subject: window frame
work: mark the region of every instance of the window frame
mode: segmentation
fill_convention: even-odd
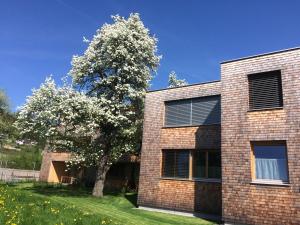
[[[220,153],[220,158],[221,156],[221,150],[215,149],[209,149],[197,150],[196,148],[196,150],[192,152],[193,163],[192,164],[193,169],[192,170],[192,179],[195,180],[221,180],[222,176],[222,165],[220,165],[221,173],[221,177],[219,178],[210,178],[209,175],[209,153]],[[196,165],[195,160],[196,160],[195,156],[197,152],[198,151],[205,152],[205,177],[195,177],[195,173],[196,169],[195,170]]]
[[[274,110],[279,109],[283,109],[284,105],[283,91],[282,74],[283,69],[274,69],[276,70],[264,71],[256,73],[247,74],[248,90],[248,111],[250,112],[255,111]],[[251,82],[250,84],[252,78],[250,77],[255,77],[255,76],[259,77],[261,74],[262,78],[264,76],[268,76],[267,74],[272,72],[277,73],[275,72],[279,72],[279,89],[281,90],[278,90],[279,92],[280,101],[281,105],[279,106],[264,107],[258,108],[251,106],[251,102],[253,97],[251,91]],[[275,75],[274,73],[273,77]],[[268,75],[271,76],[273,75]]]
[[[161,179],[172,180],[180,180],[195,181],[214,182],[220,183],[222,178],[222,166],[220,166],[221,170],[221,177],[219,178],[208,178],[208,153],[211,152],[219,152],[221,155],[221,150],[219,149],[162,149],[161,152],[161,170],[160,175]],[[189,165],[188,172],[189,176],[187,178],[177,177],[172,177],[164,176],[164,162],[165,164],[164,157],[164,151],[188,151],[189,153]],[[206,177],[204,178],[200,178],[194,177],[194,173],[195,169],[194,164],[195,166],[194,160],[194,156],[196,152],[197,151],[202,151],[206,152]]]
[[[191,166],[191,151],[188,149],[162,149],[161,156],[162,161],[161,166],[161,178],[166,179],[171,179],[188,180],[190,178]],[[165,161],[164,152],[166,152],[167,151],[177,152],[181,151],[188,152],[188,175],[187,177],[171,176],[166,176],[164,175]],[[175,169],[177,167],[174,167],[174,171]],[[176,160],[175,161],[175,166],[176,164]],[[176,157],[174,158],[176,159]],[[175,172],[174,173],[175,175]]]
[[[270,141],[250,141],[251,151],[250,149],[251,171],[251,176],[252,182],[250,183],[267,184],[279,184],[277,185],[284,184],[288,184],[290,183],[289,174],[288,155],[287,150],[288,152],[287,145],[287,144],[285,140],[272,140]],[[256,161],[255,154],[254,150],[255,146],[285,146],[285,153],[286,165],[287,181],[278,180],[266,179],[256,179]]]

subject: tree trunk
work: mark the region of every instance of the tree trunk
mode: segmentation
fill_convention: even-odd
[[[95,183],[93,189],[92,195],[96,197],[103,197],[103,191],[105,180],[106,174],[110,166],[106,165],[106,162],[101,162],[99,166],[97,167]]]
[[[100,178],[99,180],[98,176],[99,175],[97,175],[93,189],[92,195],[96,197],[103,197],[103,193],[104,183],[105,179],[104,178]]]

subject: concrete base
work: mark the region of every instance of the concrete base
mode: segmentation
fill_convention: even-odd
[[[196,212],[188,212],[178,211],[166,209],[155,208],[142,206],[139,206],[138,209],[150,211],[157,212],[165,213],[170,214],[183,216],[190,217],[200,218],[215,221],[220,222],[221,220],[221,216],[213,215],[209,214],[205,214]]]

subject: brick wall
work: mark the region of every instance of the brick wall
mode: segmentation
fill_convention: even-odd
[[[212,148],[216,149],[220,148],[220,126],[216,125],[212,126],[169,128],[163,128],[164,114],[164,101],[198,97],[220,94],[221,86],[220,82],[212,82],[210,83],[202,84],[147,93],[145,104],[145,115],[143,135],[143,143],[141,157],[141,162],[140,177],[138,199],[138,204],[142,206],[158,207],[188,211],[193,211],[197,210],[210,213],[220,213],[221,205],[221,183],[216,183],[198,182],[190,180],[161,179],[162,149],[183,149]]]
[[[299,148],[300,140],[300,50],[293,50],[274,54],[267,55],[221,64],[222,96],[222,184],[223,219],[228,222],[234,223],[257,224],[300,224],[300,152]],[[288,165],[290,186],[265,185],[251,184],[251,178],[250,141],[257,141],[260,140],[266,141],[271,140],[287,140]],[[248,85],[247,74],[269,71],[272,70],[281,70],[282,75],[283,97],[284,109],[264,111],[249,112],[248,95]]]
[[[221,149],[221,125],[209,125],[207,126],[188,127],[168,128],[164,128],[161,130],[160,145],[161,149],[217,149]]]

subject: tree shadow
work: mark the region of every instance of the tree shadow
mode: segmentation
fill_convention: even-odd
[[[23,190],[27,190],[32,192],[35,193],[46,196],[72,197],[83,198],[92,198],[92,188],[88,187],[80,186],[69,185],[55,184],[44,183],[36,182],[38,183],[34,183],[32,186],[26,187],[22,187]],[[118,191],[104,191],[104,196],[124,197],[129,203],[135,207],[137,207],[137,193],[133,192],[131,193],[126,193]]]
[[[137,202],[137,193],[127,193],[123,196],[133,205],[137,208],[138,207]]]
[[[23,188],[24,190],[28,190],[38,194],[41,194],[47,196],[52,196],[71,197],[86,197],[91,196],[92,190],[91,188],[72,186],[73,185],[68,186],[59,184],[35,184],[32,186]]]

